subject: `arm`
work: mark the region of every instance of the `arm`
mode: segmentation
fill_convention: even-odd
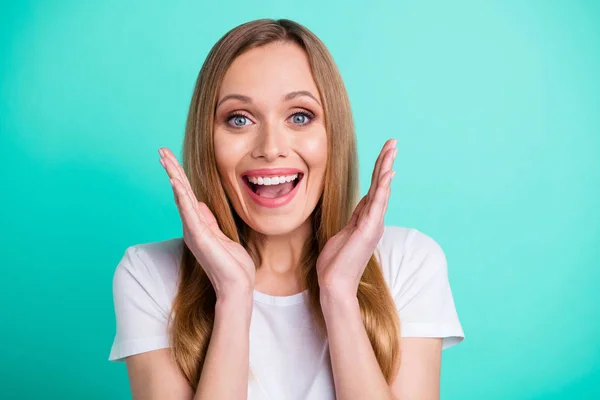
[[[232,300],[217,301],[215,318],[215,322],[198,388],[194,400],[216,399],[231,400],[247,399],[248,386],[249,362],[249,335],[252,306],[252,293]]]
[[[440,396],[440,378],[441,366],[442,338],[405,337],[401,339],[401,358],[400,367],[398,372],[391,384],[392,390],[398,399],[405,400],[438,400]]]
[[[132,397],[133,400],[144,399],[150,400],[170,398],[174,400],[189,400],[193,398],[193,391],[185,377],[172,358],[170,349],[164,348],[130,356],[125,359],[127,367]]]
[[[218,302],[215,311],[215,322],[197,392],[194,394],[187,380],[171,356],[170,349],[161,349],[127,357],[126,361],[133,399],[163,399],[167,398],[176,400],[229,399],[246,399],[249,362],[249,333],[251,310],[251,295]]]
[[[192,390],[168,352],[155,350],[146,355],[130,356],[127,360],[133,397],[147,399],[192,399],[196,400],[213,399],[246,399],[247,395],[249,360],[249,333],[255,272],[254,262],[243,247],[226,236],[220,229],[214,216],[206,204],[198,201],[181,166],[170,150],[163,148],[158,150],[161,156],[160,162],[168,173],[183,227],[185,243],[198,261],[210,280],[217,297],[213,329],[206,354],[203,368],[199,379],[197,393],[193,394]],[[137,308],[133,308],[130,315],[137,315]],[[125,289],[118,292],[128,293]]]
[[[394,396],[381,371],[362,321],[357,295],[359,283],[365,268],[383,233],[383,219],[389,198],[391,180],[394,175],[392,164],[397,152],[395,140],[388,140],[383,147],[376,162],[369,191],[357,205],[347,225],[327,241],[317,260],[316,267],[319,281],[321,306],[327,329],[336,395],[341,400],[360,399],[393,400]]]
[[[445,260],[439,247],[432,257],[426,259],[435,261],[426,264],[438,271],[433,280],[429,280],[429,268],[420,268],[418,284],[413,286],[419,295],[409,298],[409,306],[398,296],[395,300],[404,314],[412,317],[405,326],[413,328],[404,336],[413,336],[412,340],[401,340],[401,360],[389,387],[382,373],[362,321],[358,300],[356,296],[359,283],[369,259],[373,254],[384,232],[383,221],[391,190],[390,185],[393,175],[392,164],[396,154],[396,141],[390,140],[384,146],[376,162],[369,191],[358,204],[348,224],[327,241],[317,260],[317,270],[321,295],[320,299],[328,334],[335,388],[338,399],[375,399],[430,400],[439,399],[439,386],[442,337],[461,331],[453,307],[449,308],[451,297],[445,271]],[[435,332],[418,329],[419,322],[428,321],[430,328],[436,326]],[[441,322],[445,322],[447,331],[437,338]],[[438,268],[440,259],[444,268]]]
[[[320,296],[328,333],[331,359],[337,399],[353,399],[439,400],[439,390],[442,338],[403,338],[401,342],[401,358],[400,367],[391,385],[387,384],[379,366],[367,335],[361,318],[358,300],[349,296],[335,295],[327,291]]]
[[[321,304],[326,323],[336,395],[337,400],[360,400],[364,399],[389,400],[394,399],[391,389],[388,385],[380,369],[362,321],[357,297],[338,295],[322,290],[321,297]]]

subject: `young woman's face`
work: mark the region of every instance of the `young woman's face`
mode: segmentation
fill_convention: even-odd
[[[249,50],[236,58],[225,74],[218,96],[214,130],[214,144],[217,166],[227,195],[237,213],[253,229],[266,235],[275,235],[288,233],[299,227],[312,213],[322,193],[327,156],[327,141],[322,104],[306,55],[298,45],[274,43]]]

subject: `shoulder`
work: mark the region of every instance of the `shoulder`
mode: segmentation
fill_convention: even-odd
[[[143,286],[147,291],[160,292],[166,296],[165,300],[169,300],[175,295],[179,271],[180,260],[183,247],[183,238],[173,238],[167,240],[143,243],[133,245],[126,248],[125,252],[115,270],[113,280],[113,291],[118,290],[119,286],[135,284]]]
[[[443,249],[435,239],[425,233],[413,228],[397,226],[385,226],[383,235],[377,247],[376,252],[384,277],[392,289],[411,280],[421,279],[425,276],[432,275],[440,269],[447,268],[446,258]]]
[[[138,244],[127,247],[114,272],[112,287],[116,321],[116,333],[109,359],[122,361],[125,357],[147,351],[168,347],[168,340],[167,323],[175,293],[175,288],[178,278],[179,260],[183,246],[183,239],[176,238],[162,241]]]

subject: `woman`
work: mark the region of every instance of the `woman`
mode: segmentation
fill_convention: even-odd
[[[183,169],[171,151],[160,148],[160,161],[169,177],[183,226],[184,237],[129,247],[115,272],[113,284],[117,329],[109,360],[126,360],[133,397],[143,399],[438,399],[441,349],[460,342],[464,337],[451,294],[444,253],[434,240],[416,230],[382,225],[389,197],[397,141],[387,140],[377,160],[368,193],[357,205],[358,185],[356,143],[349,100],[339,72],[324,44],[306,28],[289,20],[260,20],[245,23],[227,33],[211,50],[199,74],[189,111],[183,149]]]

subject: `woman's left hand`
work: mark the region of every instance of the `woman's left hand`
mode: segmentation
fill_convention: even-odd
[[[396,139],[386,141],[375,163],[370,189],[357,205],[349,223],[326,243],[317,260],[316,266],[321,293],[327,292],[342,295],[356,296],[359,283],[367,264],[384,232],[384,217],[390,195],[390,182],[395,173],[391,168],[397,152],[396,145]]]

